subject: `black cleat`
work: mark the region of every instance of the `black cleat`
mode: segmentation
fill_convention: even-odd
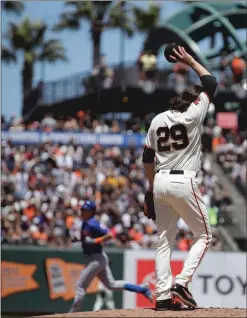
[[[192,294],[189,292],[188,288],[186,288],[179,284],[174,284],[171,289],[172,296],[175,301],[178,302],[179,302],[189,307],[195,308],[197,307],[197,303],[196,302],[193,298]]]
[[[174,310],[181,310],[181,305],[182,304],[178,303],[171,298],[169,299],[157,301],[156,302],[155,310],[157,311]]]

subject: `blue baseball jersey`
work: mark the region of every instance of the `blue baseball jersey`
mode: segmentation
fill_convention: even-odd
[[[82,225],[81,234],[82,242],[82,246],[84,253],[84,254],[88,254],[101,253],[102,251],[102,245],[100,244],[90,244],[86,243],[84,239],[88,236],[92,238],[97,238],[106,235],[109,231],[109,229],[105,227],[98,221],[93,217],[92,217],[86,221],[83,221]]]

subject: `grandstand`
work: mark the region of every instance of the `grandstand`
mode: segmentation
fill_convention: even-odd
[[[141,241],[148,235],[147,230],[153,229],[151,237],[154,247],[156,230],[154,224],[150,224],[143,216],[143,202],[146,185],[141,161],[142,147],[150,119],[145,121],[137,118],[129,120],[97,120],[89,113],[84,113],[83,118],[72,118],[65,121],[60,121],[48,116],[39,123],[35,122],[26,125],[13,121],[5,126],[6,130],[3,134],[2,157],[2,189],[3,193],[2,206],[2,242],[9,244],[39,244],[44,245],[69,244],[69,231],[74,222],[79,223],[78,204],[81,200],[91,199],[96,195],[98,202],[98,211],[103,222],[119,235],[126,234],[131,242],[135,241],[134,237],[139,237],[133,246],[141,248],[149,246],[149,241]],[[218,134],[217,126],[212,133],[208,123],[203,136],[205,153],[201,172],[198,176],[202,192],[209,211],[211,225],[216,229],[214,237],[220,237],[224,244],[220,243],[221,249],[239,249],[233,241],[226,240],[222,227],[228,228],[229,232],[233,227],[237,233],[244,235],[243,223],[244,219],[236,220],[234,199],[231,195],[232,191],[227,192],[220,179],[212,170],[212,166],[218,165],[213,160],[213,156],[208,153],[208,141],[214,144],[218,141],[219,145],[215,147],[215,155],[220,163],[224,165],[232,175],[232,179],[239,187],[244,189],[246,184],[244,169],[245,152],[246,142],[238,135],[228,135],[224,137]],[[229,161],[222,159],[222,151],[229,148],[233,137],[239,140],[235,150],[238,154],[231,158],[231,165],[226,166]],[[184,229],[188,230],[183,223],[178,233],[178,240]],[[139,235],[132,236],[132,231],[138,231]],[[243,166],[239,168],[238,155]]]

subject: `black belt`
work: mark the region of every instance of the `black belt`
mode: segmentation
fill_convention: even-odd
[[[180,175],[184,174],[184,171],[182,170],[170,170],[169,174],[173,174]],[[155,173],[158,173],[163,170],[161,169],[160,169]]]

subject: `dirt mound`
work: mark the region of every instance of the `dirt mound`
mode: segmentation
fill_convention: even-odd
[[[246,309],[230,308],[199,308],[194,310],[184,309],[180,311],[165,311],[157,312],[153,309],[144,308],[146,309],[134,309],[108,310],[88,312],[75,313],[71,314],[57,314],[46,316],[39,316],[39,318],[44,317],[46,318],[51,317],[53,318],[58,317],[70,318],[75,317],[247,317],[246,313]]]

